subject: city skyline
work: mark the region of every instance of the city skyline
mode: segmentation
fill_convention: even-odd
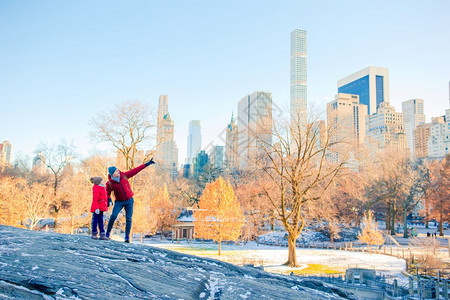
[[[258,90],[271,91],[274,103],[285,111],[289,111],[290,33],[297,28],[308,32],[308,103],[324,112],[327,104],[337,95],[336,85],[338,80],[368,66],[377,66],[389,69],[390,104],[399,112],[403,101],[418,98],[424,100],[424,113],[428,122],[434,117],[443,116],[448,106],[448,87],[450,75],[448,21],[445,13],[450,7],[446,1],[437,2],[432,7],[420,2],[409,2],[409,6],[383,1],[376,5],[353,3],[350,7],[359,13],[351,20],[341,20],[339,24],[323,25],[323,21],[335,17],[337,12],[345,12],[349,5],[326,2],[327,11],[310,4],[287,3],[237,3],[197,5],[190,6],[181,2],[175,7],[169,4],[152,5],[135,2],[106,4],[82,2],[59,4],[44,1],[37,4],[26,5],[4,0],[0,5],[0,26],[3,30],[0,41],[5,47],[0,50],[0,56],[4,58],[2,64],[0,98],[3,112],[0,140],[9,140],[13,146],[13,160],[22,154],[31,157],[40,142],[58,143],[62,137],[74,142],[83,157],[103,147],[93,145],[88,136],[89,128],[88,121],[98,113],[123,102],[137,99],[150,104],[156,109],[159,94],[168,94],[171,100],[171,116],[175,123],[175,140],[180,149],[179,163],[184,161],[189,120],[196,119],[203,123],[203,146],[224,144],[221,134],[229,122],[230,113],[237,113],[237,103],[243,96]],[[189,12],[194,12],[205,20],[193,22],[188,18]],[[373,22],[382,11],[384,16],[384,21],[375,26]],[[169,15],[174,18],[164,26],[156,26]],[[299,21],[297,13],[300,6],[307,14]],[[122,13],[134,22],[120,22]],[[269,17],[272,22],[265,22],[261,15]],[[413,15],[416,22],[407,22]],[[353,44],[346,42],[351,35]],[[230,21],[226,14],[238,22]],[[403,14],[396,14],[400,7]]]

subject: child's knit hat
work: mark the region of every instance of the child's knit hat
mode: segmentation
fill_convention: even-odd
[[[98,185],[104,180],[100,177],[94,177],[90,178],[91,183],[95,184],[93,185]]]

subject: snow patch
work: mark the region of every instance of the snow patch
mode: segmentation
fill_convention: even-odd
[[[40,268],[37,266],[35,266],[31,269],[34,271]]]
[[[219,281],[216,277],[215,279],[210,279],[206,285],[205,283],[206,289],[210,291],[210,299],[215,299],[215,294],[219,292],[219,284],[218,286]]]
[[[33,255],[25,253],[21,253],[21,256],[26,257],[34,257],[32,256],[40,257],[44,257],[44,255]]]
[[[249,295],[250,297],[251,293],[247,291],[246,294],[240,294],[240,297],[243,299],[247,299]]]
[[[206,293],[202,292],[201,292],[199,296],[200,298],[204,298],[206,295]]]
[[[154,253],[156,252],[154,252],[151,254],[159,256],[163,258],[166,258],[167,254],[158,252]]]

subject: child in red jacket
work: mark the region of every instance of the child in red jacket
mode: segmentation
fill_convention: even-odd
[[[91,212],[93,213],[92,218],[92,222],[91,239],[98,239],[97,234],[98,234],[97,225],[100,233],[100,240],[110,240],[106,236],[103,223],[103,212],[108,210],[108,203],[107,199],[105,181],[100,177],[93,177],[89,180],[94,184],[93,186],[93,198],[91,208]]]

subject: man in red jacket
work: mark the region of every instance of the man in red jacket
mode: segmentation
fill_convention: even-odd
[[[108,224],[106,235],[109,238],[113,225],[118,215],[123,207],[125,210],[126,221],[125,236],[125,242],[129,244],[129,238],[132,222],[133,206],[134,202],[133,195],[128,179],[134,176],[148,166],[155,163],[152,158],[150,161],[126,172],[122,172],[113,166],[108,168],[108,178],[109,180],[106,187],[108,199],[108,203],[112,202],[110,196],[112,191],[114,192],[115,200],[113,209]]]

